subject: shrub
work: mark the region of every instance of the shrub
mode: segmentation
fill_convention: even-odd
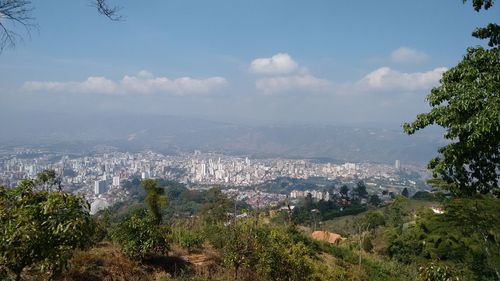
[[[133,259],[144,259],[147,255],[154,254],[164,254],[168,249],[168,244],[165,238],[166,230],[159,226],[157,226],[157,219],[149,214],[148,212],[142,211],[134,214],[117,225],[112,232],[112,239],[122,247],[122,252],[127,256]]]

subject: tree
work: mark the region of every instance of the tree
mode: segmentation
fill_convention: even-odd
[[[378,195],[374,194],[369,197],[369,201],[368,201],[370,205],[375,206],[379,206],[382,202]]]
[[[305,244],[301,241],[294,241],[291,236],[288,230],[284,228],[272,228],[268,229],[261,229],[261,233],[257,237],[258,243],[256,253],[256,269],[262,278],[262,280],[281,280],[285,281],[306,280],[312,280],[311,276],[313,271],[310,254]]]
[[[312,194],[309,192],[308,192],[305,198],[304,206],[307,211],[310,211],[313,207],[314,203],[313,201]]]
[[[14,275],[16,280],[20,280],[23,271],[27,266],[34,270],[40,270],[40,275],[48,271],[55,275],[62,270],[75,248],[83,248],[90,245],[95,227],[89,212],[89,205],[82,197],[62,192],[51,192],[43,189],[37,180],[26,179],[22,181],[15,189],[0,188],[0,268],[6,268]],[[54,180],[53,173],[46,172],[42,177],[49,175],[45,180],[50,181]],[[43,191],[37,191],[40,187]]]
[[[121,245],[123,253],[127,256],[134,259],[142,259],[153,253],[164,253],[168,248],[167,242],[163,234],[167,231],[161,226],[162,218],[162,209],[168,204],[168,200],[165,195],[165,189],[159,186],[159,180],[145,179],[140,184],[146,193],[145,200],[147,210],[142,209],[135,212],[130,216],[118,224],[113,230],[111,235],[113,239]]]
[[[253,235],[254,231],[251,223],[243,221],[244,222],[234,222],[223,230],[223,234],[225,241],[223,245],[222,250],[224,257],[224,263],[234,270],[234,280],[238,280],[239,269],[250,265],[255,253],[255,240]]]
[[[362,218],[361,216],[360,222],[365,225],[369,225],[369,230],[374,229],[380,226],[384,226],[386,222],[385,223],[385,218],[383,213],[379,211],[372,211],[365,213],[365,214]]]
[[[407,189],[406,187],[402,190],[401,195],[407,198],[409,198],[409,194],[408,187]]]
[[[401,227],[404,221],[406,216],[408,215],[406,209],[407,209],[408,199],[402,196],[397,196],[396,198],[385,210],[386,221],[389,225],[397,227]]]
[[[14,47],[17,41],[22,40],[22,35],[16,30],[18,26],[21,26],[29,36],[32,29],[36,27],[32,14],[34,7],[31,0],[0,0],[0,54],[5,47]],[[90,1],[100,14],[112,20],[116,21],[121,19],[119,13],[120,7],[116,6],[110,6],[107,0],[94,0]]]
[[[360,180],[356,185],[356,186],[353,191],[355,191],[354,192],[358,198],[366,198],[368,197],[368,193],[366,189],[366,186],[364,182]]]
[[[420,212],[414,224],[404,228],[392,228],[388,234],[389,238],[389,254],[395,259],[404,263],[412,263],[417,262],[422,265],[422,269],[431,270],[429,263],[441,262],[459,270],[451,275],[455,277],[463,276],[459,280],[498,280],[500,276],[499,263],[500,265],[500,222],[497,217],[500,210],[499,199],[490,196],[479,196],[473,199],[465,198],[454,199],[444,204],[444,213],[436,214],[428,209]],[[432,280],[443,280],[441,279],[428,279]]]
[[[166,207],[168,203],[168,199],[165,195],[165,189],[159,186],[159,181],[151,179],[146,179],[141,182],[141,186],[146,192],[145,202],[149,212],[154,219],[157,225],[161,224],[162,218],[162,208]]]
[[[340,193],[342,198],[348,198],[348,195],[349,189],[346,185],[342,185],[340,189]]]
[[[144,212],[144,210],[141,210],[133,214],[128,218],[118,224],[113,230],[111,236],[113,240],[120,244],[123,253],[127,256],[134,259],[143,259],[147,256],[154,253],[162,254],[167,251],[168,245],[164,236],[165,231],[158,226],[156,218],[148,212]]]
[[[206,195],[205,202],[200,211],[203,218],[206,222],[211,223],[226,222],[229,218],[228,213],[233,209],[234,203],[223,193],[219,187],[213,187],[208,191]]]
[[[479,11],[483,8],[486,10],[492,7],[494,1],[492,0],[472,0],[472,4],[475,11]],[[463,0],[463,3],[466,3],[467,1],[468,0]]]
[[[500,157],[500,105],[500,97],[498,93],[500,86],[500,50],[498,46],[498,28],[496,36],[476,31],[474,35],[480,38],[492,37],[490,42],[494,47],[487,49],[480,47],[469,48],[466,55],[460,63],[446,72],[441,80],[441,85],[433,89],[427,97],[428,102],[432,108],[429,113],[419,114],[414,122],[404,124],[405,133],[411,134],[432,124],[436,124],[446,129],[445,138],[452,142],[439,149],[439,156],[430,161],[428,167],[433,170],[433,177],[444,180],[447,184],[447,189],[457,196],[470,196],[477,193],[485,194],[490,193],[499,195],[500,191],[498,186]],[[491,6],[492,1],[485,1],[485,7]]]

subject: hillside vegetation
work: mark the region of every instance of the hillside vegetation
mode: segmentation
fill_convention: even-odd
[[[392,203],[384,207],[364,206],[367,211],[322,222],[307,220],[297,223],[301,216],[284,210],[250,210],[228,198],[216,187],[207,191],[191,191],[177,183],[143,180],[134,201],[100,213],[85,224],[74,224],[82,219],[62,205],[54,205],[52,197],[61,195],[68,200],[79,197],[54,191],[50,176],[43,181],[33,181],[29,184],[24,183],[14,190],[1,189],[2,247],[0,253],[0,276],[6,280],[288,280],[445,280],[449,277],[458,278],[453,280],[496,280],[499,269],[499,244],[500,224],[498,218],[500,205],[497,199],[489,196],[472,199],[445,199],[435,202],[412,200],[399,196]],[[312,239],[310,233],[317,229],[335,231],[343,236],[341,243],[333,244]],[[47,217],[41,216],[48,208],[33,209],[40,205],[51,205],[51,213],[67,213],[51,227],[45,228]],[[323,203],[304,200],[295,209],[304,211]],[[29,227],[30,223],[19,216],[32,212],[31,221],[41,220],[37,230]],[[12,253],[20,257],[31,257],[19,271]],[[68,241],[62,234],[84,231],[85,236]],[[193,206],[191,210],[179,213],[173,212],[181,203]],[[28,200],[30,194],[49,194],[48,198],[38,197],[36,204]],[[429,206],[444,208],[444,213],[436,214]]]

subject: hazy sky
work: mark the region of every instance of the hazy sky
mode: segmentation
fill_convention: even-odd
[[[32,111],[90,114],[101,113],[149,113],[203,117],[218,120],[272,123],[398,123],[411,120],[417,113],[427,110],[425,96],[433,85],[437,85],[442,73],[461,59],[467,47],[482,43],[469,35],[474,28],[499,19],[500,11],[497,4],[492,10],[476,13],[469,2],[463,6],[461,0],[380,1],[214,0],[110,1],[122,6],[123,21],[113,22],[99,15],[88,1],[34,0],[34,13],[39,29],[14,49],[6,49],[0,56],[0,111],[14,116]]]

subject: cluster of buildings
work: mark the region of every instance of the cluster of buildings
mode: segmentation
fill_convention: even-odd
[[[290,193],[290,197],[291,199],[295,199],[304,198],[308,196],[308,194],[311,194],[312,199],[319,201],[320,200],[329,201],[332,196],[328,191],[308,190],[303,191],[299,190],[292,190]]]
[[[250,205],[253,208],[261,208],[269,206],[273,207],[278,205],[278,204],[286,199],[286,195],[282,194],[274,193],[269,193],[256,190],[242,190],[231,188],[233,189],[227,189],[222,191],[230,197],[234,198],[239,201],[243,201]]]
[[[62,183],[69,190],[83,195],[91,202],[102,202],[97,205],[107,205],[126,200],[129,195],[127,190],[121,188],[124,181],[137,177],[142,179],[153,178],[171,179],[184,183],[191,187],[218,185],[229,187],[238,187],[253,186],[284,177],[302,179],[320,177],[345,181],[369,178],[397,182],[402,163],[396,161],[395,165],[345,163],[341,164],[321,163],[303,159],[254,159],[219,154],[195,152],[181,155],[165,155],[149,151],[136,153],[124,152],[112,152],[89,155],[68,155],[44,150],[28,148],[11,151],[0,150],[0,185],[14,187],[22,178],[32,178],[45,169],[52,169],[62,176]],[[261,204],[265,205],[282,200],[284,195],[240,190],[239,197],[254,205]],[[312,190],[310,191],[293,191],[290,197],[295,198],[303,197],[309,193],[317,200],[328,200],[331,194]]]

